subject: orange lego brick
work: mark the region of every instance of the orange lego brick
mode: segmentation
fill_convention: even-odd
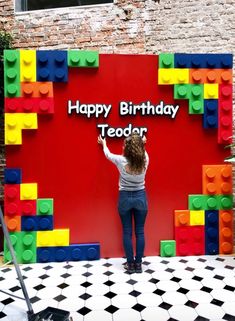
[[[21,216],[7,216],[5,215],[4,217],[6,225],[9,231],[10,232],[21,231]]]
[[[22,82],[21,85],[21,96],[24,97],[32,98],[32,97],[36,98],[40,98],[53,97],[53,83],[51,82]]]
[[[203,84],[208,83],[229,84],[232,84],[232,69],[189,69],[189,82],[190,84],[199,83]]]
[[[202,175],[203,193],[207,195],[216,194],[224,195],[228,194],[232,194],[232,165],[230,164],[225,164],[223,165],[203,165]]]
[[[233,252],[233,211],[231,210],[220,210],[219,213],[219,253],[222,254],[232,254]]]
[[[175,210],[174,213],[175,213],[174,218],[174,225],[177,226],[189,226],[190,224],[190,211],[188,210]]]

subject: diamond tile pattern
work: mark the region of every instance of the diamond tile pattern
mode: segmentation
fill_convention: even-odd
[[[235,321],[235,264],[235,257],[202,256],[198,257],[176,258],[146,257],[143,262],[143,273],[129,275],[123,269],[123,258],[111,259],[107,258],[96,261],[59,263],[26,265],[20,269],[27,283],[27,288],[34,311],[38,312],[48,306],[69,310],[74,320],[111,321],[124,321],[128,320],[139,321],[158,320],[154,317],[158,314],[159,320],[174,321],[183,321],[182,314],[186,321],[227,320]],[[21,300],[0,292],[0,321],[13,320],[27,321],[26,308],[25,303]],[[17,295],[22,296],[19,282],[16,277],[14,267],[0,269],[0,289]]]

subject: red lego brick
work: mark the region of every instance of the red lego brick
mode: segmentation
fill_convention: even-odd
[[[4,200],[5,205],[4,208],[4,214],[8,216],[13,216],[20,215],[20,185],[18,184],[7,184],[5,185],[4,194],[5,195]]]
[[[175,229],[176,251],[176,255],[179,256],[200,255],[206,254],[205,253],[205,237],[204,226],[202,225],[200,226],[176,226]]]
[[[23,200],[19,201],[22,203],[20,203],[21,209],[21,215],[24,216],[31,216],[36,215],[37,209],[36,210],[37,204],[36,206],[37,201],[35,200]]]
[[[26,112],[33,113],[46,114],[50,114],[54,113],[54,98],[52,97],[40,98],[31,98],[20,97],[16,98],[5,98],[5,112],[8,113],[14,112],[14,113],[18,112],[19,113],[28,113]]]
[[[218,128],[218,143],[221,144],[230,144],[232,141],[232,85],[219,85],[219,101]]]

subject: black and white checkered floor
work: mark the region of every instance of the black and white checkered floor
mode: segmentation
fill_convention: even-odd
[[[91,262],[84,261],[78,262],[58,263],[25,265],[21,267],[35,313],[49,306],[56,307],[70,311],[73,321],[172,321],[211,320],[215,321],[228,320],[235,320],[235,257],[202,256],[200,257],[175,257],[171,258],[151,257],[145,257],[143,266],[145,271],[141,274],[128,275],[123,269],[124,258],[105,259]],[[0,321],[26,321],[26,303],[21,300],[14,298],[0,292]],[[9,291],[18,296],[23,296],[13,267],[2,267],[0,271],[0,289]]]

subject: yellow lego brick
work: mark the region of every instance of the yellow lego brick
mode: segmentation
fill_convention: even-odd
[[[21,116],[21,128],[24,129],[37,129],[38,127],[37,117],[37,113],[22,113]]]
[[[190,211],[190,225],[205,225],[205,212],[203,210],[200,210],[196,211]]]
[[[174,84],[189,84],[189,69],[179,68],[175,68],[173,73],[174,73]]]
[[[57,230],[47,231],[38,231],[37,234],[37,247],[54,246],[68,246],[69,244],[69,238],[70,236],[69,231],[70,233],[69,229],[55,229]]]
[[[20,117],[18,113],[5,113],[5,130],[20,130],[21,128],[21,115]]]
[[[218,84],[204,84],[204,99],[218,99]]]
[[[23,82],[35,82],[36,80],[36,51],[34,50],[20,50],[20,81]]]
[[[158,84],[188,84],[189,82],[189,69],[177,68],[170,68],[164,69],[166,68],[162,68],[158,69]]]
[[[9,130],[5,129],[5,145],[21,145],[22,143],[22,134],[21,130]]]
[[[38,198],[37,195],[37,183],[23,183],[21,184],[20,185],[20,200],[34,200]]]
[[[158,84],[165,84],[169,85],[170,84],[174,84],[174,69],[172,68],[159,68],[158,71]]]

